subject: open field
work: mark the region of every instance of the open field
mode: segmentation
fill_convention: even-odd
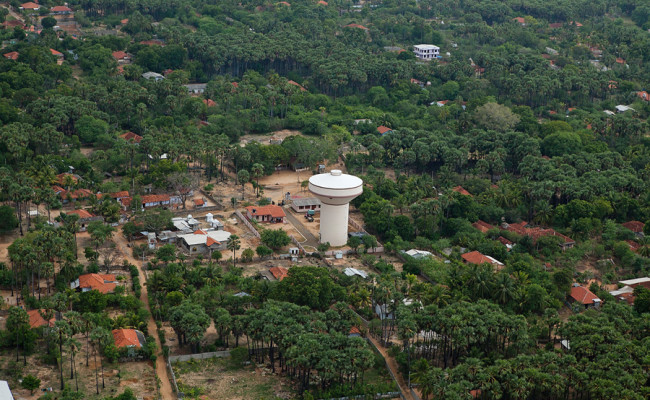
[[[194,360],[176,363],[173,366],[179,385],[179,390],[184,391],[186,397],[203,399],[254,400],[291,399],[295,398],[295,394],[289,382],[285,378],[272,375],[270,371],[262,367],[251,365],[243,367],[230,366],[227,358],[215,358],[203,360]],[[191,390],[194,395],[189,396]]]

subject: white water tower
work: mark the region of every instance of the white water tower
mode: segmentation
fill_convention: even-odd
[[[333,170],[329,173],[318,174],[313,176],[309,179],[309,191],[315,195],[322,203],[320,214],[320,242],[323,243],[329,242],[331,246],[342,246],[347,243],[349,202],[358,196],[363,193],[363,181],[358,177],[346,174],[342,174],[341,170]]]

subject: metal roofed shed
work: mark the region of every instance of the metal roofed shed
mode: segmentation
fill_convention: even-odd
[[[348,276],[354,276],[356,275],[361,277],[365,280],[368,276],[368,274],[364,271],[354,268],[345,268],[343,271],[344,274]]]
[[[321,207],[321,202],[318,198],[314,197],[307,197],[305,198],[293,198],[291,205],[294,211],[299,212],[316,211],[320,211]]]
[[[404,253],[416,259],[428,258],[433,256],[431,252],[420,250],[414,249],[412,249],[407,251]]]

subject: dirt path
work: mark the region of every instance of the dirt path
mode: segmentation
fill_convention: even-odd
[[[382,355],[386,361],[391,371],[396,378],[401,391],[404,396],[405,400],[414,400],[408,387],[407,383],[399,371],[398,366],[396,362],[393,358],[389,356],[386,349],[374,338],[370,335],[368,335],[369,340],[375,345]]]
[[[141,261],[136,260],[132,255],[130,249],[127,245],[127,241],[122,234],[118,233],[114,236],[114,240],[118,248],[122,253],[125,259],[138,268],[140,281],[142,286],[140,299],[145,305],[150,314],[150,318],[148,322],[148,329],[150,333],[154,338],[157,346],[157,357],[155,365],[156,374],[160,381],[160,398],[164,400],[173,400],[177,398],[172,388],[170,382],[170,378],[162,351],[162,347],[157,332],[157,327],[150,308],[146,283],[146,278]]]

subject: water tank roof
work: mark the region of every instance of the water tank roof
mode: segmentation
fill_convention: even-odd
[[[352,175],[344,174],[339,170],[333,170],[328,173],[319,174],[311,176],[309,179],[310,184],[319,187],[327,189],[349,189],[361,186],[364,182],[359,178]]]

